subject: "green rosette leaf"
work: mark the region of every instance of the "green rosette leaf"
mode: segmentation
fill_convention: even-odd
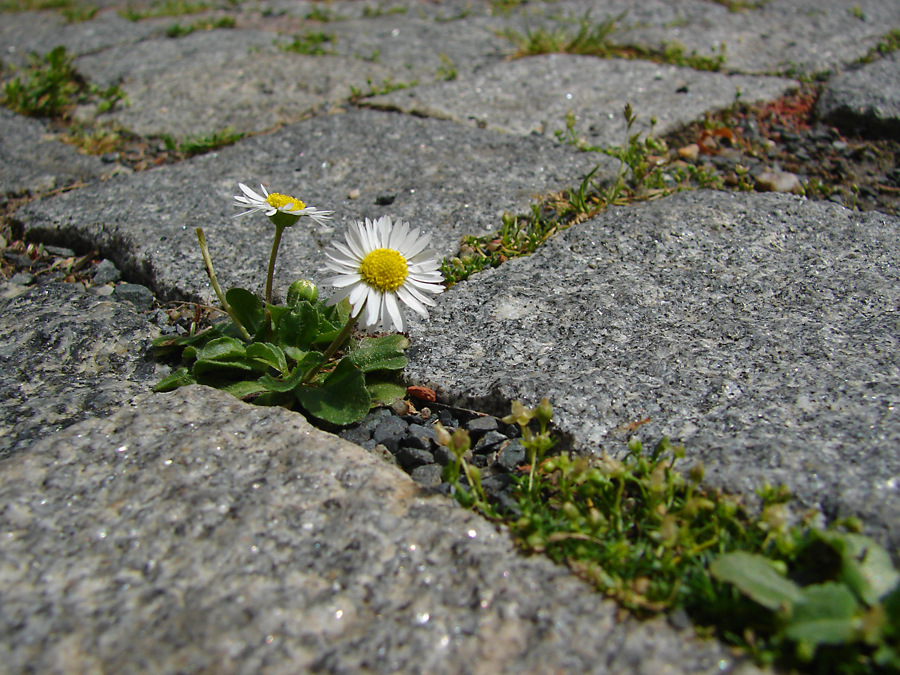
[[[285,375],[289,372],[285,353],[279,346],[261,342],[252,344],[246,348],[246,356],[267,365],[272,368]]]
[[[257,333],[264,323],[265,317],[265,313],[262,302],[253,293],[241,288],[232,288],[225,293],[226,300],[231,307],[234,314],[251,335]]]
[[[377,370],[401,370],[407,365],[408,361],[403,351],[410,346],[409,340],[402,335],[393,334],[375,338],[364,338],[360,340],[357,347],[350,353],[348,358],[363,372],[369,372]]]
[[[340,361],[335,369],[325,377],[320,386],[300,385],[293,390],[296,398],[307,412],[317,418],[338,425],[347,425],[361,420],[369,411],[371,402],[370,396],[365,384],[365,376],[347,357]]]
[[[268,391],[282,393],[291,391],[299,385],[306,374],[311,368],[322,363],[322,355],[317,352],[309,352],[299,360],[294,369],[287,378],[281,379],[277,379],[268,375],[263,376],[259,381],[265,386]]]
[[[740,591],[762,606],[774,611],[792,608],[795,604],[803,601],[802,589],[793,582],[778,573],[765,556],[739,551],[724,555],[713,562],[709,569],[711,574],[721,582],[733,584]]]
[[[820,644],[843,644],[853,641],[857,633],[859,621],[857,615],[861,609],[852,592],[843,584],[832,582],[807,586],[802,591],[802,602],[796,604],[792,615],[785,629],[785,636],[797,642],[806,645],[806,652]]]
[[[285,349],[294,348],[305,352],[309,350],[319,335],[319,315],[315,307],[307,302],[299,302],[293,307],[288,309],[277,324],[274,337],[275,341]]]
[[[175,371],[155,385],[152,390],[158,393],[172,391],[180,387],[192,384],[196,384],[196,380],[192,375],[188,368],[182,367]]]
[[[389,407],[404,398],[406,394],[406,388],[393,382],[373,382],[366,385],[371,401],[371,407],[376,407],[380,406]]]
[[[871,538],[858,534],[833,531],[815,532],[818,538],[833,548],[841,557],[840,579],[867,605],[872,606],[896,587],[900,581],[900,575],[894,567],[889,554]]]

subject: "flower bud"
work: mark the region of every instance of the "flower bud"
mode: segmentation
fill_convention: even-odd
[[[319,291],[317,287],[312,281],[301,279],[296,281],[289,287],[287,295],[287,306],[293,306],[302,301],[306,301],[314,304],[318,298]]]
[[[534,414],[542,425],[547,425],[552,421],[553,413],[552,407],[547,398],[542,398],[540,403],[534,410]]]

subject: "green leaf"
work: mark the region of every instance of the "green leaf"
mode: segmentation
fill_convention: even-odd
[[[182,386],[186,386],[192,384],[196,384],[196,381],[189,371],[187,367],[182,367],[172,373],[154,386],[152,391],[157,392],[166,392],[174,390]]]
[[[253,293],[241,288],[232,288],[226,292],[225,296],[234,313],[250,334],[255,334],[263,324],[265,316],[265,312],[261,301]]]
[[[374,338],[362,338],[358,345],[348,356],[362,372],[369,372],[375,370],[401,370],[407,365],[408,361],[404,354],[404,350],[409,347],[409,341],[402,335],[395,334]]]
[[[810,645],[850,643],[855,639],[859,622],[858,615],[860,607],[851,591],[843,584],[831,582],[804,587],[802,591],[802,602],[795,605],[793,614],[785,628],[785,635],[790,639]]]
[[[275,339],[283,348],[293,347],[304,351],[308,351],[318,336],[319,330],[319,316],[317,310],[307,302],[300,302],[282,317],[276,328]]]
[[[401,400],[406,396],[406,388],[395,383],[389,382],[375,382],[365,385],[368,391],[371,399],[371,407],[382,406],[388,407]]]
[[[212,360],[198,359],[193,365],[191,371],[194,376],[198,377],[211,375],[226,378],[242,377],[251,372],[260,372],[264,373],[270,369],[268,365],[254,359],[242,358],[237,358],[230,360]],[[201,383],[217,386],[204,381]]]
[[[872,539],[863,535],[831,531],[815,532],[817,537],[832,547],[841,557],[842,564],[839,578],[849,587],[869,606],[875,605],[884,596],[894,589],[900,580],[900,575],[894,567],[889,554]]]
[[[295,396],[307,412],[320,419],[338,425],[346,425],[361,420],[370,410],[370,397],[365,385],[365,375],[356,368],[348,358],[344,358],[338,364],[334,371],[327,376],[320,387],[301,385],[294,390]]]
[[[776,611],[783,608],[790,609],[803,599],[801,588],[778,573],[764,556],[739,551],[727,554],[715,560],[710,566],[710,573],[721,582],[733,584],[743,593],[764,607]]]
[[[233,382],[216,387],[242,400],[267,392],[269,390],[258,381],[241,380],[241,381]]]
[[[269,311],[272,318],[273,325],[277,326],[280,321],[283,317],[285,315],[291,311],[290,307],[267,304],[266,307]]]
[[[194,335],[172,336],[163,336],[156,338],[152,341],[152,346],[156,349],[158,353],[164,354],[175,350],[193,345],[197,345],[201,346],[212,340],[225,335],[227,329],[231,329],[235,331],[235,335],[238,335],[230,321],[218,323],[206,330]]]
[[[289,392],[299,385],[304,375],[314,366],[319,365],[322,361],[322,355],[317,352],[309,352],[299,361],[294,369],[287,378],[281,379],[277,379],[267,375],[263,376],[259,381],[265,386],[268,391],[275,392]]]
[[[246,345],[242,342],[236,339],[228,337],[222,337],[213,340],[204,346],[196,350],[196,357],[198,360],[213,361],[230,361],[246,358]]]
[[[276,346],[269,343],[261,343],[252,344],[246,348],[246,354],[248,358],[251,358],[266,364],[283,374],[288,374],[288,369],[286,356],[283,350]]]

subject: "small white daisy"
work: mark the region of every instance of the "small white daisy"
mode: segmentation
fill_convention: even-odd
[[[263,195],[257,193],[242,183],[238,184],[244,194],[234,196],[235,206],[249,209],[235,216],[237,217],[262,211],[279,227],[288,227],[294,225],[303,216],[307,216],[321,226],[325,226],[333,211],[324,211],[311,207],[307,207],[303,201],[280,193],[269,193],[264,186],[260,185]]]
[[[391,332],[393,325],[399,333],[407,331],[407,323],[398,299],[424,318],[428,317],[426,306],[435,306],[436,302],[426,294],[443,293],[442,278],[434,251],[425,249],[430,240],[430,235],[419,237],[419,228],[410,231],[409,223],[393,222],[388,215],[374,221],[357,222],[350,225],[345,235],[346,244],[338,241],[324,251],[330,261],[326,263],[326,269],[339,274],[324,281],[337,289],[327,303],[329,306],[348,299],[360,324],[368,329]]]

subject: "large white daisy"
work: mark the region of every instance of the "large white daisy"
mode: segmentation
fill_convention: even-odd
[[[307,216],[321,226],[325,226],[333,211],[325,211],[306,206],[305,202],[290,196],[278,193],[269,193],[264,186],[260,185],[263,195],[257,193],[242,183],[238,183],[243,195],[234,195],[235,205],[247,209],[234,217],[256,213],[262,211],[279,227],[288,227],[294,225],[303,216]]]
[[[425,249],[430,240],[430,235],[419,237],[419,228],[410,231],[409,224],[398,221],[392,224],[390,216],[385,216],[373,222],[368,219],[350,225],[345,235],[346,244],[337,240],[323,252],[329,259],[325,268],[338,274],[324,281],[337,289],[326,304],[333,305],[345,299],[349,300],[360,325],[371,330],[392,331],[392,325],[399,332],[407,331],[407,323],[398,300],[423,317],[428,318],[427,306],[435,306],[436,302],[426,294],[443,293],[442,278],[434,251]]]

